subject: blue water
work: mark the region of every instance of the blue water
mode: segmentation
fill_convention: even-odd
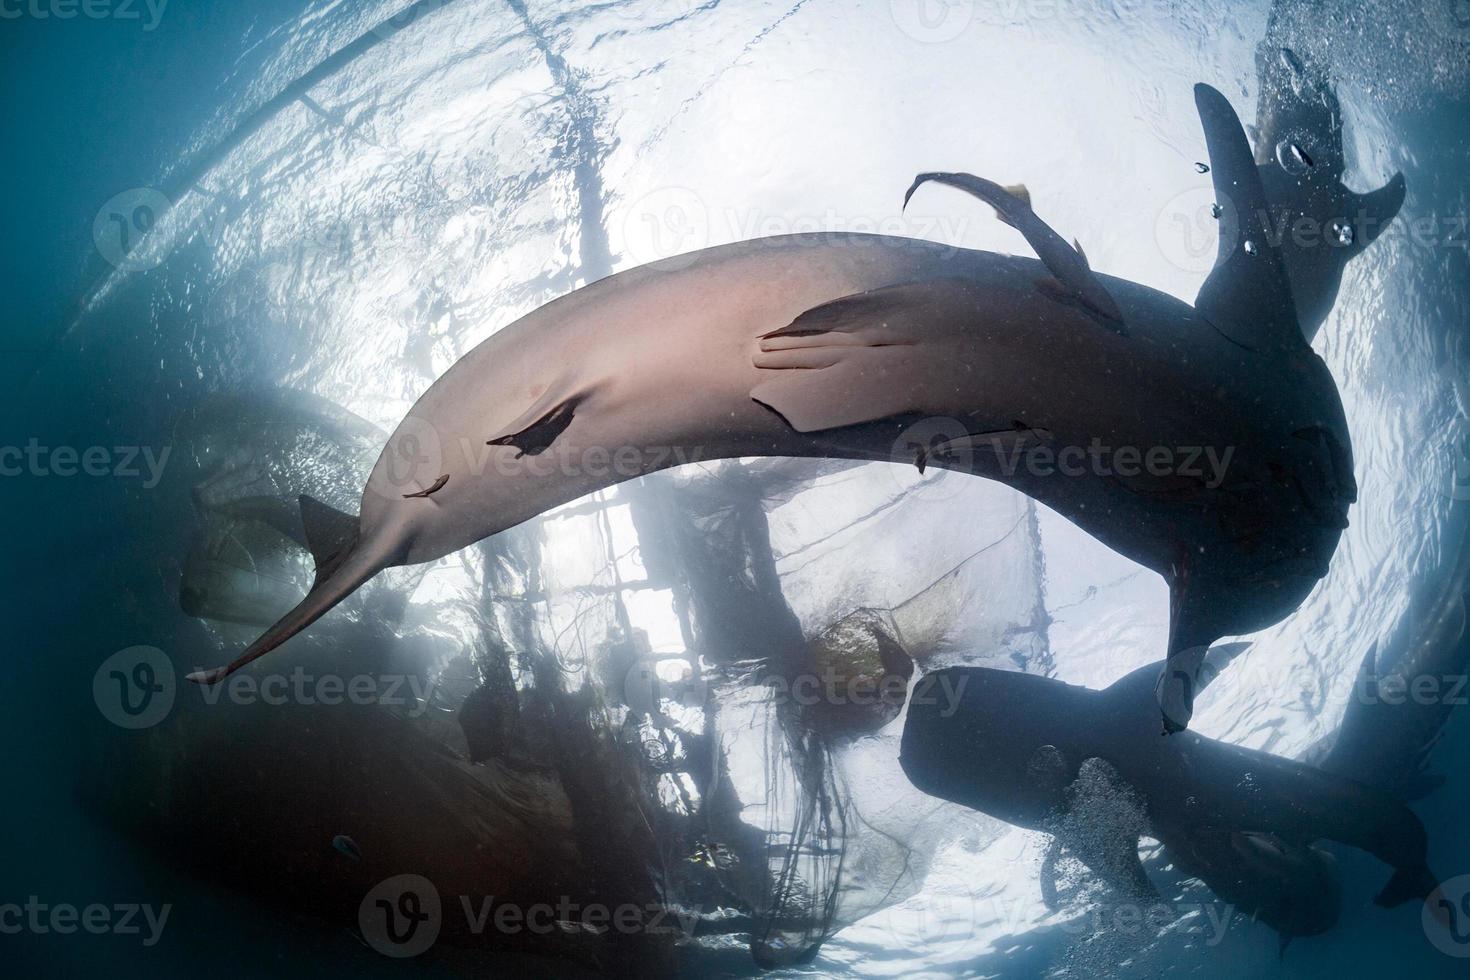
[[[224,395],[294,389],[348,410],[385,433],[458,354],[519,315],[596,277],[681,251],[759,234],[897,220],[898,196],[916,171],[959,168],[1028,184],[1053,222],[1082,240],[1094,267],[1191,298],[1203,272],[1170,264],[1154,242],[1159,208],[1193,180],[1201,145],[1187,93],[1196,80],[1216,84],[1249,116],[1268,6],[959,4],[864,3],[427,3],[405,22],[380,27],[403,4],[169,1],[153,30],[147,18],[0,19],[0,121],[9,191],[0,245],[5,287],[0,446],[139,449],[135,475],[0,478],[6,537],[5,805],[0,808],[0,902],[169,904],[170,916],[155,946],[133,935],[0,934],[0,958],[19,976],[457,975],[478,968],[447,948],[408,964],[379,956],[342,920],[232,875],[259,847],[248,812],[220,824],[191,861],[137,832],[112,807],[149,805],[169,751],[208,730],[184,708],[144,740],[100,717],[92,675],[111,654],[139,644],[158,647],[183,669],[222,661],[253,629],[189,617],[178,608],[179,577],[202,529],[192,492],[205,474],[185,422]],[[1470,42],[1453,5],[1284,5],[1310,54],[1332,64],[1350,127],[1350,183],[1364,191],[1401,169],[1411,191],[1400,220],[1438,222],[1426,241],[1386,240],[1351,268],[1317,346],[1335,372],[1353,428],[1361,497],[1331,575],[1293,618],[1255,638],[1250,685],[1223,675],[1198,721],[1206,734],[1298,757],[1334,728],[1343,701],[1301,692],[1345,690],[1363,655],[1455,561],[1466,533],[1453,488],[1470,390],[1470,256],[1467,252]],[[1369,857],[1340,850],[1344,901],[1336,929],[1278,953],[1273,932],[1241,922],[1217,948],[1163,944],[1124,963],[1036,938],[1017,945],[958,893],[1035,904],[1035,869],[1007,828],[940,809],[906,826],[883,806],[903,796],[887,730],[842,748],[847,799],[871,826],[904,829],[927,872],[895,880],[893,904],[921,910],[916,920],[861,906],[801,973],[836,976],[1101,974],[1226,976],[1463,975],[1464,964],[1430,945],[1413,904],[1387,912],[1371,905],[1385,869]],[[1116,556],[1070,551],[1045,513],[1021,560],[1042,572],[987,583],[987,610],[958,613],[953,637],[1014,636],[1005,626],[1050,621],[1040,639],[976,652],[1095,687],[1152,658],[1166,602],[1161,583]],[[881,498],[888,475],[818,479],[809,504],[768,505],[782,587],[808,637],[828,626],[839,607],[896,606],[937,574],[890,532],[826,540],[847,502]],[[409,610],[392,616],[356,606],[341,621],[393,639],[303,641],[302,649],[330,664],[361,644],[438,687],[432,720],[462,708],[461,673],[491,618],[475,597],[496,587],[479,552],[392,586]],[[1417,804],[1441,878],[1470,873],[1468,715],[1454,714],[1430,764],[1447,782]],[[649,572],[632,558],[586,625],[557,598],[544,600],[543,621],[594,645],[618,608],[662,650],[683,649],[668,595],[626,586]],[[607,586],[607,550],[637,538],[613,516],[604,527],[569,519],[544,525],[548,592]],[[1017,502],[969,489],[900,503],[901,530],[945,534],[977,549]],[[904,233],[1020,251],[995,223],[920,211]],[[135,272],[115,259],[106,211],[122,195],[122,224],[160,251]],[[690,976],[754,972],[736,941],[681,961]],[[164,196],[177,227],[137,217],[141,193]],[[535,961],[534,971],[586,970],[586,962]],[[141,450],[171,453],[154,481]],[[98,804],[96,785],[125,788]]]

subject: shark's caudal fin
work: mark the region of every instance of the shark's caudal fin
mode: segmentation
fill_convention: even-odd
[[[308,626],[340,602],[388,564],[384,557],[360,546],[358,519],[338,511],[304,494],[300,499],[303,522],[309,546],[316,563],[316,578],[310,591],[295,607],[228,665],[210,670],[200,670],[186,675],[189,681],[204,684],[217,683],[247,664],[271,651]]]

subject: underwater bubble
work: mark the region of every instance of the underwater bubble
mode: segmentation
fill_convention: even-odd
[[[1300,175],[1306,173],[1313,165],[1313,159],[1298,140],[1290,138],[1281,139],[1276,145],[1275,150],[1276,160],[1283,170],[1294,175]]]
[[[1195,162],[1194,166],[1197,172],[1201,174],[1209,173],[1210,169],[1208,164],[1201,162]]]

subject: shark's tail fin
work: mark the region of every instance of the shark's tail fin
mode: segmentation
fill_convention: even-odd
[[[247,664],[273,650],[317,620],[388,564],[387,557],[361,545],[358,519],[334,509],[304,494],[299,500],[308,543],[316,564],[316,577],[312,588],[299,603],[233,661],[222,667],[190,673],[186,679],[201,684],[217,683]]]
[[[1375,903],[1386,908],[1392,908],[1414,899],[1425,900],[1438,888],[1438,883],[1428,867],[1399,868],[1375,899]]]

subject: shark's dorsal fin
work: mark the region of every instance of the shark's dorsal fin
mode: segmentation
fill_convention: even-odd
[[[1195,309],[1230,340],[1253,351],[1275,352],[1303,349],[1306,345],[1296,313],[1279,239],[1274,241],[1267,226],[1271,213],[1252,152],[1235,110],[1218,90],[1204,84],[1195,85],[1196,103],[1206,139],[1217,202],[1221,206],[1219,246],[1216,263],[1196,298]]]
[[[963,190],[992,205],[1000,219],[1020,232],[1052,274],[1063,292],[1104,327],[1125,336],[1127,332],[1119,307],[1091,270],[1085,257],[1032,211],[1029,192],[1023,185],[1008,188],[972,174],[934,172],[919,174],[905,194],[904,206],[920,185],[933,181]]]
[[[334,571],[356,542],[359,534],[359,519],[329,506],[303,493],[299,498],[302,519],[308,546],[315,562],[317,583],[324,581]]]

